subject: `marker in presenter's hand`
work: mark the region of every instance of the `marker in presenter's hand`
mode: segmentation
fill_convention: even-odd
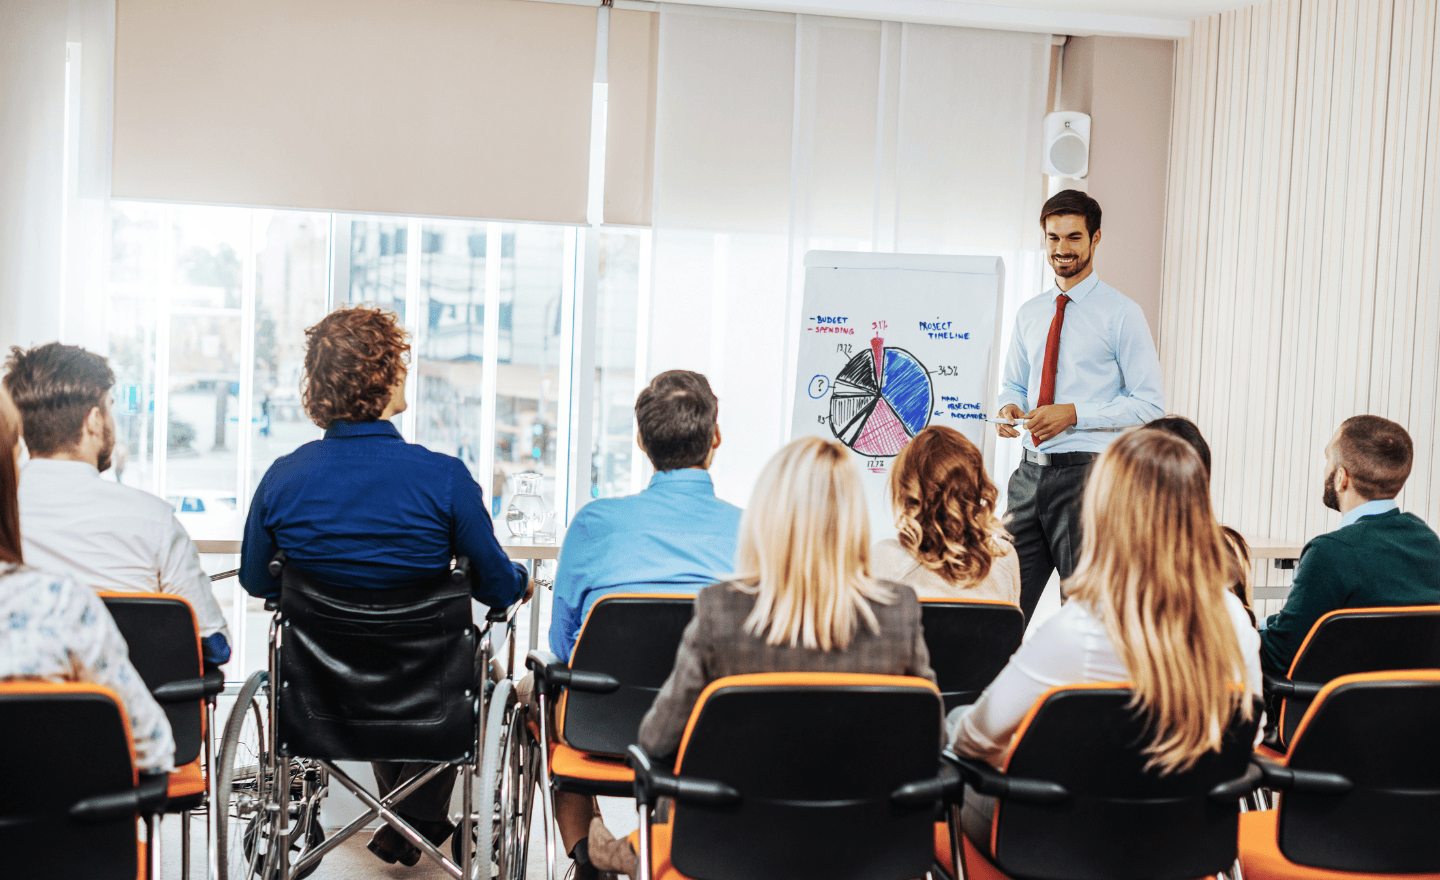
[[[990,418],[988,417],[984,420],[989,423],[1005,425],[1022,429],[1025,428],[1024,422],[1028,420],[1022,418],[1018,419],[996,418]]]

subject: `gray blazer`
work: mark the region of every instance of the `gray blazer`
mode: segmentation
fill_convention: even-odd
[[[638,742],[651,756],[668,758],[677,751],[692,710],[705,686],[725,676],[767,672],[814,672],[910,675],[936,682],[922,631],[920,606],[911,587],[886,581],[896,598],[892,605],[871,604],[880,628],[874,633],[861,624],[847,649],[828,651],[798,647],[767,645],[762,638],[745,632],[743,626],[757,599],[727,582],[706,586],[696,598],[694,615],[684,632],[675,667],[641,723]]]

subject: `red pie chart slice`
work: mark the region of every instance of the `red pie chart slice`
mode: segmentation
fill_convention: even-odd
[[[861,455],[880,456],[893,456],[898,454],[909,441],[910,437],[903,424],[888,403],[881,399],[873,409],[852,448]]]

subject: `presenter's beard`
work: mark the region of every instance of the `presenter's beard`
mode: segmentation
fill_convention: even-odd
[[[1326,507],[1338,512],[1340,511],[1340,505],[1337,491],[1335,487],[1335,482],[1336,470],[1332,469],[1325,477],[1322,498],[1322,502]]]
[[[104,428],[104,444],[99,453],[97,464],[98,471],[102,473],[108,470],[112,464],[115,441],[114,429],[112,424],[107,418]]]
[[[1073,261],[1069,263],[1057,263],[1053,255],[1050,258],[1052,268],[1057,276],[1066,278],[1071,277],[1083,271],[1090,264],[1090,258],[1088,257],[1083,260],[1077,258]]]

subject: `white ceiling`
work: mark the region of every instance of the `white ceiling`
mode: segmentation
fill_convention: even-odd
[[[1186,36],[1190,20],[1251,5],[1247,0],[989,0],[983,4],[961,0],[670,0],[682,3],[873,19],[1074,35],[1104,34],[1176,39]]]

